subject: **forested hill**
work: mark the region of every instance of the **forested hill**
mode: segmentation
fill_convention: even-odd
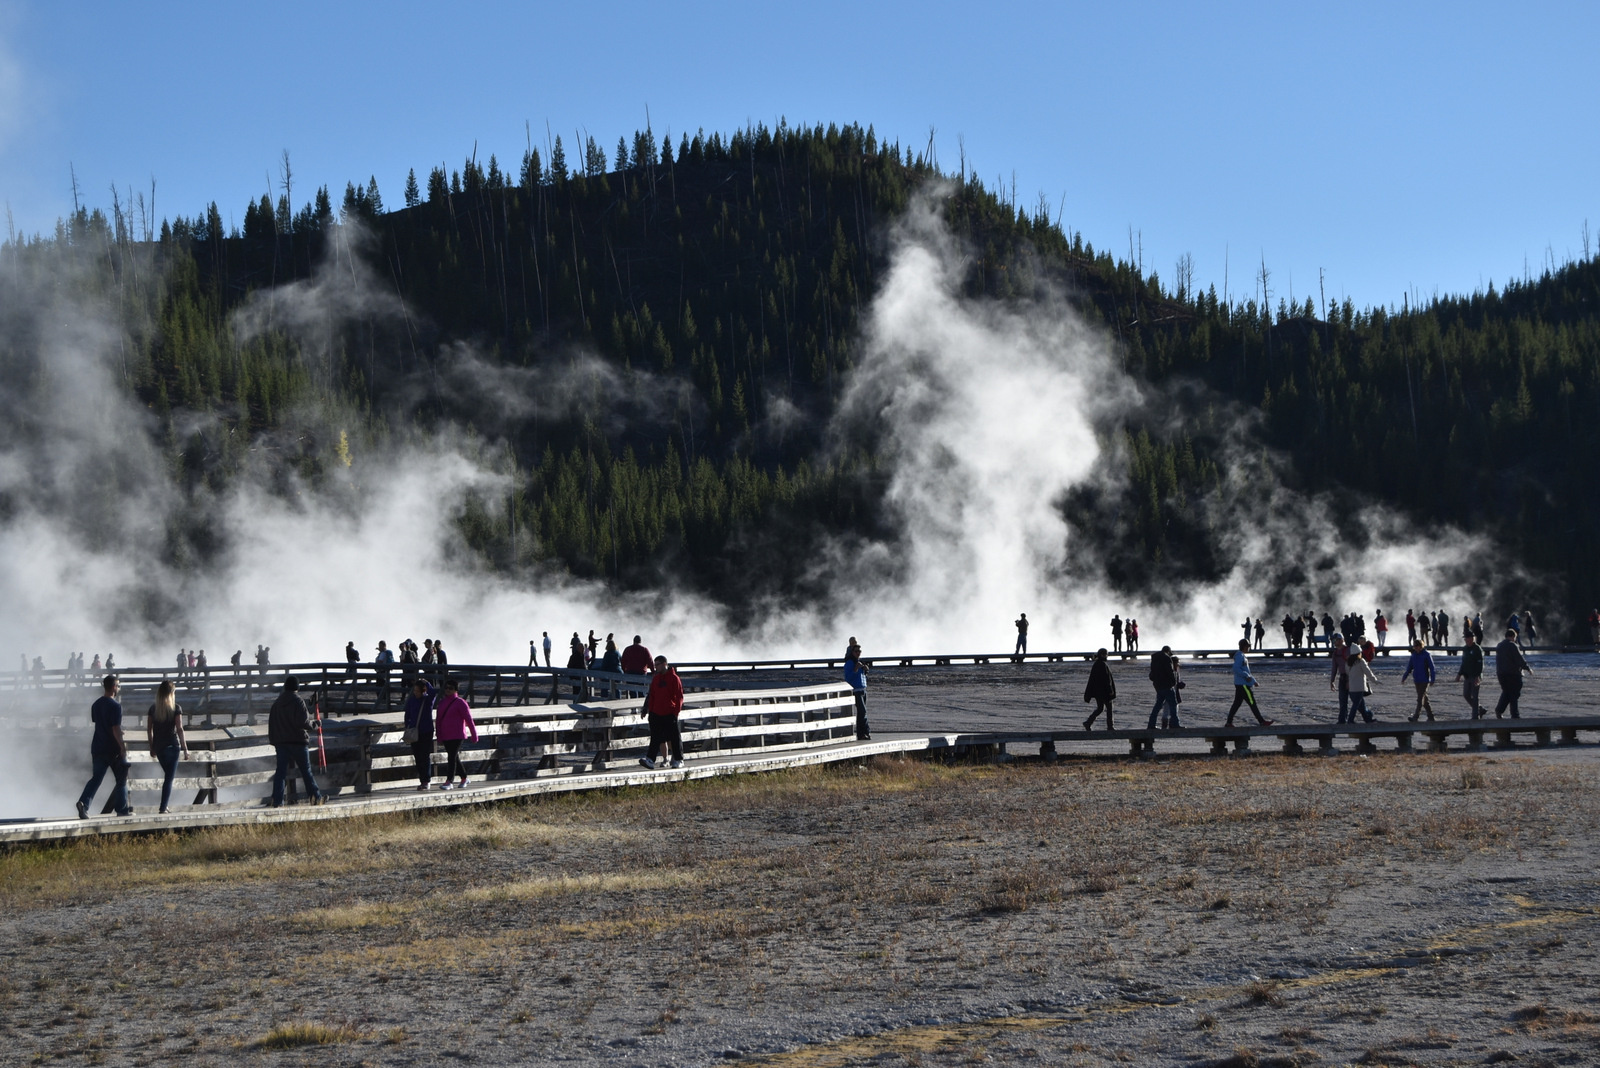
[[[968,292],[1007,301],[1060,281],[1121,346],[1127,368],[1152,382],[1193,377],[1262,414],[1259,433],[1290,456],[1304,489],[1369,493],[1423,522],[1492,530],[1525,564],[1554,572],[1567,587],[1545,612],[1570,615],[1600,600],[1594,455],[1600,396],[1600,268],[1592,259],[1473,298],[1446,299],[1403,312],[1223,298],[1149,275],[1053,225],[1047,205],[1026,208],[857,127],[780,127],[659,142],[647,131],[608,150],[592,141],[503,165],[495,158],[414,174],[391,211],[373,181],[348,185],[341,199],[322,188],[293,211],[293,188],[245,206],[236,232],[217,207],[155,227],[117,202],[109,215],[83,208],[47,239],[8,244],[0,277],[0,371],[22,383],[40,358],[17,306],[30,285],[69,262],[84,293],[114,301],[125,330],[118,342],[124,386],[159,415],[174,472],[196,499],[236,477],[261,441],[313,482],[354,450],[376,450],[400,436],[464,424],[505,449],[495,460],[520,488],[508,501],[472,501],[461,522],[471,544],[500,569],[558,568],[631,586],[656,583],[664,567],[735,605],[754,593],[800,594],[809,550],[823,533],[888,533],[872,452],[823,451],[820,436],[850,370],[859,320],[886,266],[886,229],[921,184],[942,179],[948,224],[975,251]],[[1217,480],[1218,435],[1237,424],[1211,416],[1174,438],[1152,427],[1126,426],[1132,475],[1122,497],[1078,496],[1068,516],[1105,545],[1114,580],[1139,587],[1158,560],[1167,579],[1218,571],[1205,503]],[[174,537],[173,553],[202,561],[214,548],[199,533]],[[26,418],[0,434],[26,434]]]

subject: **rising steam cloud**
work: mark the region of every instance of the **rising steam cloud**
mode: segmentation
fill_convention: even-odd
[[[730,633],[716,604],[676,591],[620,599],[597,585],[554,576],[530,584],[485,574],[460,547],[454,523],[468,489],[491,501],[507,487],[480,441],[450,432],[361,453],[323,489],[281,493],[283,473],[266,449],[255,473],[208,503],[216,541],[226,547],[212,566],[179,571],[162,562],[163,518],[176,496],[150,438],[148,415],[115,384],[116,342],[109,309],[43,303],[27,328],[40,330],[51,387],[27,440],[10,439],[0,458],[0,485],[14,505],[0,532],[0,592],[14,609],[0,621],[0,647],[59,664],[69,650],[116,651],[121,662],[166,662],[169,647],[206,647],[213,663],[264,642],[279,662],[338,657],[344,643],[441,636],[459,661],[516,661],[545,629],[560,643],[572,630],[641,631],[681,658],[820,652],[854,632],[881,651],[994,648],[1008,643],[1016,613],[1029,612],[1035,648],[1093,647],[1113,610],[1141,617],[1147,640],[1210,645],[1231,635],[1242,614],[1304,606],[1372,609],[1381,602],[1468,608],[1474,590],[1439,561],[1480,557],[1491,545],[1455,530],[1422,539],[1397,515],[1368,506],[1361,521],[1373,536],[1365,549],[1341,542],[1331,503],[1286,489],[1252,447],[1230,458],[1216,518],[1230,567],[1223,579],[1139,603],[1096,579],[1098,547],[1074,536],[1063,506],[1074,487],[1119,477],[1106,430],[1159,399],[1121,370],[1110,341],[1055,294],[1009,304],[961,296],[967,254],[942,226],[935,196],[919,198],[892,231],[890,269],[869,313],[853,376],[829,436],[838,445],[871,431],[889,475],[888,500],[900,531],[892,542],[837,541],[816,560],[829,593],[814,611],[792,611],[753,630]],[[525,369],[496,367],[459,345],[439,359],[434,389],[481,396],[511,419],[538,407],[613,412],[635,398],[641,420],[668,417],[650,407],[671,394],[654,381],[628,395],[613,368],[583,355],[537,379]],[[361,271],[341,263],[334,274],[255,298],[235,324],[245,337],[271,320],[316,352],[339,315],[400,316],[406,311]],[[67,514],[98,500],[119,509],[118,538],[100,545],[85,540]],[[1297,585],[1283,576],[1307,558],[1338,562]],[[1282,605],[1258,604],[1261,589],[1288,589]],[[111,479],[120,495],[94,491]]]

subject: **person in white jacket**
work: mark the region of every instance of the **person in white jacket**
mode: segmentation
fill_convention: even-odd
[[[1242,704],[1248,703],[1249,708],[1261,726],[1271,726],[1274,721],[1263,717],[1254,696],[1253,689],[1257,683],[1250,670],[1246,654],[1250,649],[1250,641],[1241,638],[1233,658],[1233,680],[1235,687],[1234,700],[1229,710],[1225,726],[1232,727],[1235,716]]]

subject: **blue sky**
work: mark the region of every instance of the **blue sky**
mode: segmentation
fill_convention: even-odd
[[[1047,3],[569,4],[0,2],[0,196],[21,232],[47,231],[70,206],[69,163],[90,203],[109,206],[109,187],[157,188],[157,211],[192,215],[213,198],[234,221],[278,176],[282,150],[291,152],[298,206],[316,187],[375,175],[388,202],[399,203],[406,170],[493,153],[515,165],[527,137],[584,130],[608,148],[650,118],[655,130],[731,129],[753,121],[860,122],[921,149],[932,127],[941,164],[954,168],[961,143],[977,172],[1032,206],[1041,192],[1094,245],[1137,254],[1169,280],[1179,255],[1192,254],[1198,282],[1248,292],[1264,258],[1277,295],[1316,296],[1320,270],[1329,296],[1396,305],[1404,293],[1462,292],[1580,254],[1585,219],[1600,227],[1600,143],[1593,72],[1600,49],[1600,4],[1096,4]]]

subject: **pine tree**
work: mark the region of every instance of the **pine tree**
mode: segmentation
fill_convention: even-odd
[[[408,175],[404,193],[405,205],[408,209],[417,207],[420,202],[420,196],[414,168],[408,170]]]

